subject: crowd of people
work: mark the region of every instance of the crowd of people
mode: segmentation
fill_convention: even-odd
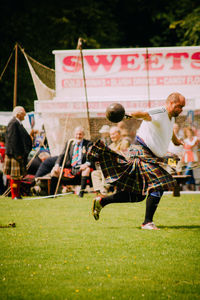
[[[184,190],[190,190],[194,191],[196,189],[196,185],[198,184],[195,179],[194,172],[195,168],[199,166],[198,165],[200,161],[200,136],[198,136],[197,128],[191,125],[180,128],[182,127],[179,124],[175,123],[174,126],[174,131],[177,136],[183,141],[183,145],[177,146],[170,142],[168,149],[168,152],[176,155],[180,159],[179,160],[176,165],[176,173],[179,175],[183,174],[187,175],[191,175],[189,179],[183,187]]]
[[[50,179],[50,195],[55,195],[63,185],[69,185],[73,191],[74,186],[80,185],[78,196],[82,198],[85,194],[87,185],[96,194],[93,204],[93,217],[98,220],[101,209],[108,204],[123,202],[138,202],[144,200],[147,194],[145,218],[141,228],[152,229],[157,229],[153,222],[153,217],[164,190],[172,188],[174,184],[173,174],[185,174],[190,176],[183,189],[195,191],[197,183],[193,171],[200,159],[200,140],[197,129],[193,125],[182,127],[174,119],[181,113],[185,103],[185,97],[178,93],[173,93],[167,98],[165,107],[151,109],[144,112],[139,111],[132,113],[132,117],[142,121],[134,139],[128,128],[123,121],[113,126],[105,124],[99,129],[99,140],[95,142],[85,139],[84,127],[79,126],[74,129],[74,138],[66,141],[63,152],[56,156],[51,156],[44,133],[34,129],[28,134],[22,123],[26,114],[25,109],[19,105],[13,109],[13,117],[6,129],[5,139],[0,139],[0,152],[1,172],[0,191],[2,195],[6,189],[10,187],[11,199],[22,199],[23,191],[21,184],[27,176],[32,176],[30,187],[30,194],[38,184],[38,179],[48,175]],[[159,161],[164,159],[167,155],[174,158],[173,163],[169,162],[167,171],[159,165]],[[114,165],[114,162],[122,160],[122,164]]]

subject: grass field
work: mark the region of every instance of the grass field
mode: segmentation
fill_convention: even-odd
[[[144,217],[145,202],[133,204],[116,204],[105,207],[101,213],[99,221],[95,221],[91,215],[92,193],[81,199],[74,195],[68,195],[54,199],[22,200],[13,201],[8,198],[0,198],[0,224],[7,224],[11,222],[16,222],[16,228],[0,228],[0,299],[86,299],[126,299],[200,299],[200,194],[184,195],[175,198],[170,195],[163,196],[154,219],[156,225],[160,227],[161,231],[148,231],[139,229]]]

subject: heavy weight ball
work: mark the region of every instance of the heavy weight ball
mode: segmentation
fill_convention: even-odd
[[[109,105],[106,110],[106,118],[110,121],[114,123],[118,123],[119,122],[124,118],[125,114],[125,110],[123,106],[119,103],[113,103]]]

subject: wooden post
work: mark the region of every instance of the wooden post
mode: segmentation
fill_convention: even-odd
[[[60,183],[63,173],[64,167],[66,160],[69,150],[70,144],[75,141],[74,140],[73,138],[71,139],[69,139],[65,152],[64,158],[62,164],[62,165],[59,176],[56,188],[54,195],[54,199],[56,197],[58,189],[60,185]]]
[[[81,60],[82,67],[83,77],[84,84],[85,96],[86,102],[87,116],[89,131],[90,137],[91,139],[91,130],[90,123],[89,108],[88,101],[87,90],[86,79],[85,74],[84,63],[83,56],[82,47],[83,39],[81,38],[79,38],[77,48],[78,49],[80,50]]]
[[[15,49],[15,63],[14,78],[14,87],[13,102],[13,108],[16,107],[17,103],[17,80],[18,64],[18,45],[16,42]]]
[[[152,107],[151,106],[150,95],[150,91],[149,76],[149,59],[148,48],[146,48],[146,59],[145,63],[146,61],[147,75],[147,86],[148,100],[148,108]]]

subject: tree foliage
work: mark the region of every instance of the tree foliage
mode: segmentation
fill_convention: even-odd
[[[182,19],[175,21],[171,24],[170,25],[170,29],[175,30],[182,46],[195,46],[200,44],[200,7],[195,9],[190,13],[189,13]]]
[[[27,54],[48,67],[54,68],[54,57],[52,54],[52,50],[73,49],[77,47],[78,38],[82,36],[86,41],[84,48],[111,48],[134,47],[146,47],[179,46],[185,45],[192,46],[200,44],[200,6],[198,0],[180,0],[177,6],[177,1],[153,0],[97,0],[79,0],[69,1],[59,0],[55,2],[41,1],[25,1],[19,0],[14,2],[1,1],[0,6],[0,16],[1,20],[0,33],[1,37],[0,58],[0,75],[5,66],[9,56],[17,42],[24,48]],[[37,98],[27,64],[22,54],[19,54],[18,69],[18,104],[23,105],[29,111],[34,109],[34,101]],[[13,56],[0,82],[1,99],[0,104],[0,109],[4,111],[8,110],[12,110],[13,100],[14,56]]]

